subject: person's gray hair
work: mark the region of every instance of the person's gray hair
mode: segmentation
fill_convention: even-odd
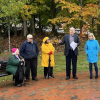
[[[75,34],[75,28],[73,27],[71,27],[70,30],[73,29],[74,31]]]
[[[28,38],[33,38],[32,34],[28,34],[27,37]]]

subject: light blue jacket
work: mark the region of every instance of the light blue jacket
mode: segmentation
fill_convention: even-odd
[[[93,40],[88,40],[86,43],[85,47],[85,51],[87,55],[87,61],[90,63],[96,63],[98,60],[99,46],[99,44],[97,40],[95,40],[91,39]]]

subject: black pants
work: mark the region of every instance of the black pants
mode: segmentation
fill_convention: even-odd
[[[77,54],[76,56],[73,50],[69,50],[69,53],[67,57],[66,55],[66,76],[69,77],[70,77],[71,69],[71,59],[72,61],[73,73],[73,77],[77,76],[76,75],[77,63]]]
[[[22,83],[23,81],[24,80],[19,80],[19,71],[18,68],[14,77],[15,79],[15,86],[17,86],[17,85]]]
[[[48,67],[44,67],[44,76],[47,76],[48,71]],[[52,78],[53,74],[53,67],[50,67],[50,75]]]
[[[35,58],[29,59],[25,59],[26,72],[25,73],[26,79],[29,79],[30,77],[30,70],[31,68],[31,73],[32,79],[35,79],[37,76],[37,57]]]

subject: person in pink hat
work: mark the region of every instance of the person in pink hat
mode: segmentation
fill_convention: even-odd
[[[19,65],[23,64],[22,61],[24,61],[20,55],[19,56],[19,52],[18,48],[13,48],[12,50],[12,54],[9,58],[6,68],[6,71],[9,73],[13,74],[15,79],[15,86],[19,86],[18,87],[22,86],[23,80],[24,79],[19,79]],[[22,73],[23,75],[23,72]]]

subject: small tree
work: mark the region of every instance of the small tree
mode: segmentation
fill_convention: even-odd
[[[5,17],[7,22],[8,22],[8,31],[9,45],[9,55],[11,51],[10,46],[10,24],[14,23],[13,22],[13,19],[17,18],[21,9],[23,9],[23,7],[25,4],[26,0],[0,0],[0,17]]]

